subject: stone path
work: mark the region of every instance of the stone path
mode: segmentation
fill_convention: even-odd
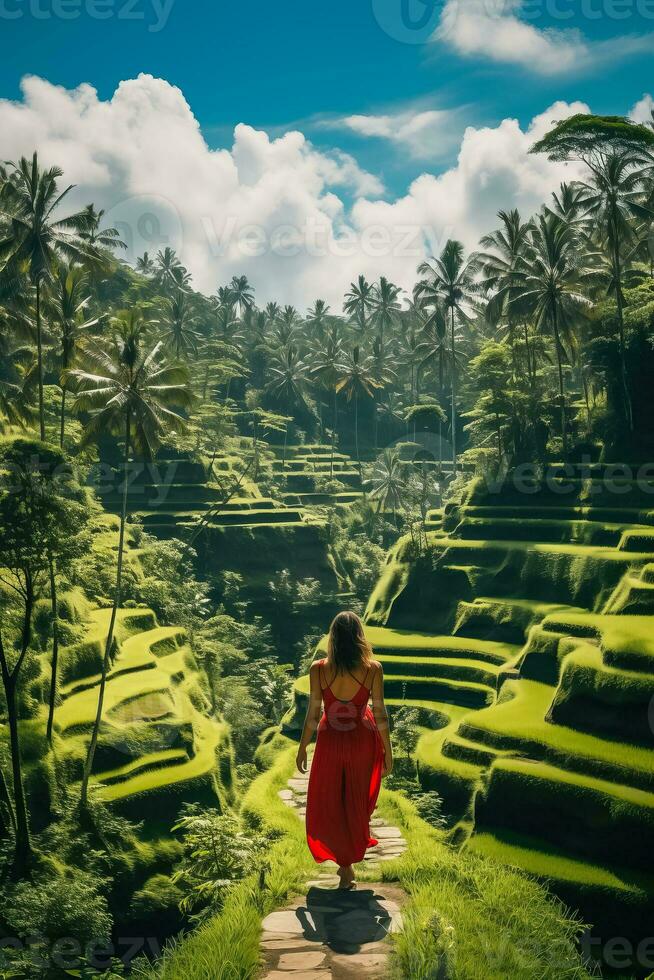
[[[402,854],[407,846],[400,830],[379,818],[371,820],[372,833],[380,842],[366,854],[362,874],[354,891],[338,890],[337,866],[330,861],[315,867],[319,870],[315,879],[307,882],[307,895],[297,899],[282,910],[271,913],[264,921],[261,946],[264,963],[263,980],[356,980],[380,980],[387,975],[388,934],[401,928],[402,921],[400,908],[405,896],[401,889],[389,884],[370,881],[379,871],[382,862],[392,860]],[[300,819],[304,819],[308,777],[298,773],[288,781],[288,787],[279,793],[285,804],[294,809]]]

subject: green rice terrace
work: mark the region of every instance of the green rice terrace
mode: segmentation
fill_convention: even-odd
[[[416,259],[414,277],[389,254],[370,280],[349,261],[310,283],[314,259],[296,276],[280,254],[274,275],[258,275],[258,259],[235,274],[236,250],[207,255],[214,285],[202,293],[170,240],[134,256],[111,198],[113,157],[101,160],[106,196],[90,205],[83,182],[34,152],[0,164],[0,980],[122,980],[507,980],[654,980],[654,279],[652,257],[654,131],[648,122],[578,113],[557,123],[539,115],[520,151],[539,175],[524,200],[554,172],[570,179],[523,216],[505,200],[473,252],[455,237]],[[310,669],[338,612],[358,681],[361,619],[382,670],[391,726],[373,690],[384,751],[382,785],[371,826],[378,841],[356,865],[316,864],[311,853],[345,859],[345,845],[365,838],[364,762],[351,785],[338,784],[343,745],[322,728],[328,752],[313,756],[314,711],[306,718]],[[319,189],[320,214],[347,230],[349,217],[329,189],[333,179],[373,186],[346,153],[327,156],[309,140],[269,136],[242,126],[236,136],[254,147],[236,157],[214,149],[210,171],[270,172],[261,152],[302,160],[302,171]],[[123,85],[111,106],[132,106],[137,137],[142,85],[161,108],[177,104],[180,128],[190,108],[163,80],[146,75]],[[68,144],[68,114],[47,151],[89,162]],[[97,94],[87,85],[76,94],[74,111],[91,115]],[[39,114],[47,83],[31,77],[24,85]],[[341,810],[317,836],[310,826],[332,803]],[[370,761],[375,744],[350,741],[351,756]],[[310,850],[327,844],[332,823],[344,849]],[[278,187],[285,201],[296,171],[291,165]],[[201,255],[206,227],[187,255]],[[208,150],[194,123],[193,146]]]
[[[162,537],[181,536],[203,518],[208,528],[285,526],[296,528],[300,525],[311,524],[316,508],[330,506],[347,506],[362,497],[361,472],[350,456],[324,445],[288,446],[283,455],[281,449],[273,450],[269,463],[276,493],[274,497],[263,495],[253,477],[247,475],[234,493],[230,492],[235,472],[242,462],[238,455],[216,453],[206,466],[192,459],[160,456],[155,464],[138,464],[129,478],[128,512],[140,519],[144,527]],[[101,496],[106,507],[118,511],[122,503],[120,490],[110,490]],[[321,480],[342,484],[342,488],[321,491],[316,489]],[[114,476],[119,484],[121,469]]]
[[[486,491],[481,481],[445,509],[443,528],[429,532],[427,553],[416,560],[409,539],[401,540],[391,553],[366,610],[367,634],[384,668],[386,689],[391,706],[407,705],[419,709],[421,732],[416,751],[420,783],[442,795],[453,840],[468,850],[517,866],[546,880],[562,898],[607,934],[617,927],[633,937],[643,936],[654,912],[654,740],[652,724],[654,682],[654,483],[637,488],[622,479],[618,498],[603,489],[601,468],[584,480],[560,476],[553,468],[544,483],[533,483],[528,494]],[[303,714],[308,681],[297,682],[295,720]]]

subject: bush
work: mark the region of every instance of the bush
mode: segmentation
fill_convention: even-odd
[[[3,895],[4,916],[10,929],[20,938],[30,938],[30,948],[34,949],[33,938],[38,937],[43,957],[43,969],[36,974],[46,976],[56,972],[55,954],[65,958],[72,968],[80,964],[93,947],[106,946],[110,937],[112,922],[106,898],[101,892],[100,877],[71,868],[64,874],[57,874],[32,881],[21,881]],[[33,953],[29,952],[29,958],[33,964]],[[20,952],[16,958],[20,964]]]

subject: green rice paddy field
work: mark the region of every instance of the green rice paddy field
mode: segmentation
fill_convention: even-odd
[[[651,935],[654,921],[654,511],[650,488],[629,486],[611,496],[597,480],[568,480],[563,494],[554,475],[527,495],[504,491],[492,495],[475,484],[461,504],[447,506],[442,522],[435,516],[426,554],[417,559],[407,538],[393,548],[366,610],[367,633],[384,668],[386,692],[391,705],[406,704],[420,708],[421,734],[416,753],[421,784],[442,794],[453,842],[530,872],[547,882],[569,904],[578,909],[603,944],[620,935],[634,944]],[[308,687],[306,678],[296,684],[296,717],[302,713]]]

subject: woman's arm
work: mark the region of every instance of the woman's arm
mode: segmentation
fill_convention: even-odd
[[[307,772],[307,747],[311,741],[320,721],[322,705],[322,692],[320,682],[318,662],[314,662],[310,669],[310,690],[309,703],[302,732],[300,743],[296,759],[296,764],[299,771],[303,773]]]
[[[374,718],[381,737],[384,749],[384,760],[383,775],[388,775],[393,769],[393,755],[390,737],[389,721],[384,699],[383,669],[381,664],[376,662],[371,690],[372,706]]]

